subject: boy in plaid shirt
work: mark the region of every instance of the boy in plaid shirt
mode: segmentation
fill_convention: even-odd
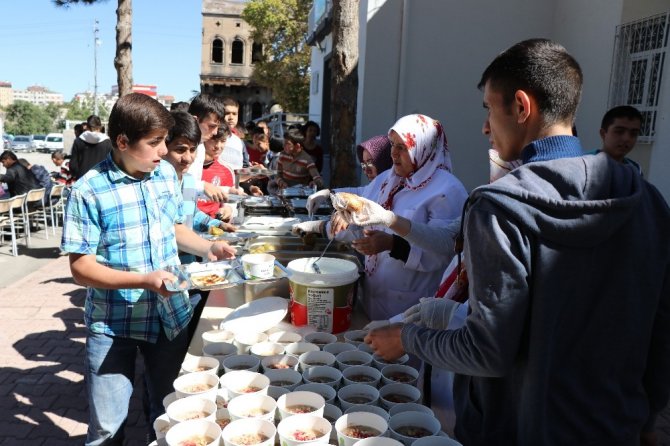
[[[212,243],[201,238],[183,224],[183,200],[174,168],[160,157],[166,154],[165,138],[174,121],[169,112],[155,100],[143,94],[130,94],[119,98],[110,115],[108,129],[114,149],[108,157],[84,175],[73,187],[67,204],[61,249],[69,253],[72,275],[77,282],[88,287],[85,308],[85,322],[88,329],[86,344],[86,382],[88,393],[90,418],[86,445],[123,443],[123,429],[132,392],[137,349],[143,354],[149,399],[149,427],[162,411],[162,399],[171,391],[186,349],[186,328],[193,312],[186,292],[171,293],[165,288],[164,281],[175,279],[164,267],[179,264],[178,251],[183,250],[210,260],[234,257],[234,249],[222,242]]]

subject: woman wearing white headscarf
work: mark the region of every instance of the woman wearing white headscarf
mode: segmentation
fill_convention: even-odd
[[[451,163],[445,134],[439,122],[424,115],[414,114],[399,119],[389,131],[388,135],[392,143],[393,168],[379,175],[377,183],[381,185],[381,189],[375,201],[385,209],[414,222],[426,224],[432,227],[445,227],[460,215],[467,194],[462,184],[451,172]],[[445,246],[443,253],[437,249],[426,250],[410,244],[398,236],[394,236],[387,227],[380,226],[365,230],[366,236],[355,241],[353,246],[365,256],[366,277],[363,286],[363,306],[370,320],[387,319],[402,312],[419,301],[420,297],[433,294],[440,283],[440,279],[453,254],[453,250]]]

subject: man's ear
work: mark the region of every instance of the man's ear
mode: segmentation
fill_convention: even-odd
[[[607,132],[605,129],[601,128],[600,127],[599,133],[600,136],[604,141],[605,137],[605,136]]]
[[[517,90],[515,93],[513,106],[516,112],[517,116],[517,123],[521,124],[528,120],[532,113],[536,112],[535,107],[536,106],[535,102],[525,91],[521,90]]]

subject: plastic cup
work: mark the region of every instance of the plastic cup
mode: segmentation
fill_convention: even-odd
[[[156,439],[159,440],[164,439],[168,430],[170,429],[171,425],[170,420],[167,414],[163,414],[156,418],[153,424],[154,431],[156,435]]]
[[[268,337],[265,333],[249,331],[248,332],[240,332],[235,334],[234,340],[234,344],[238,350],[238,354],[248,354],[250,350],[253,345],[258,343],[267,341]]]
[[[274,422],[275,414],[277,403],[272,397],[262,394],[249,394],[236,397],[231,400],[228,406],[228,411],[232,420],[247,418],[259,418]]]
[[[318,345],[312,343],[302,342],[293,342],[295,343],[288,344],[285,348],[285,353],[293,355],[297,357],[304,353],[311,351],[319,351],[320,349]]]
[[[268,340],[272,342],[278,343],[286,346],[291,343],[303,341],[303,336],[298,333],[289,331],[278,331],[270,334]]]
[[[374,349],[369,345],[365,343],[360,343],[357,347],[358,350],[363,351],[371,355],[374,355]]]
[[[416,385],[419,375],[419,371],[410,366],[401,364],[390,364],[381,369],[382,381],[384,384],[401,383]]]
[[[308,342],[318,345],[322,350],[325,345],[330,344],[337,342],[337,336],[333,334],[324,332],[313,332],[305,335],[304,340]]]
[[[285,387],[281,387],[275,386],[270,385],[268,388],[268,396],[272,397],[276,401],[283,395],[291,392],[291,390]]]
[[[277,433],[280,439],[281,446],[300,446],[309,444],[324,443],[328,443],[332,427],[329,421],[319,416],[304,414],[299,414],[282,419],[277,426]]]
[[[346,342],[356,346],[364,342],[364,337],[368,334],[368,330],[349,330],[344,333],[343,336]]]
[[[403,403],[416,403],[420,401],[421,397],[421,391],[412,385],[403,383],[392,383],[383,386],[379,391],[380,399],[382,406],[389,409],[395,405]]]
[[[424,405],[417,403],[402,403],[400,404],[395,404],[389,408],[389,414],[392,416],[398,413],[402,412],[411,411],[415,411],[424,412],[432,416],[435,416],[432,409]]]
[[[223,329],[217,329],[204,332],[201,337],[202,339],[203,347],[211,343],[220,343],[218,342],[232,343],[234,339],[234,333],[230,331]]]
[[[337,444],[337,434],[334,425],[338,418],[342,416],[342,412],[340,408],[334,405],[335,404],[326,403],[324,408],[324,412],[323,417],[328,420],[332,427],[330,438],[330,443]]]
[[[226,427],[232,420],[229,412],[227,408],[218,408],[216,414],[216,422],[219,426],[222,429]]]
[[[347,351],[340,353],[336,356],[336,363],[338,368],[342,370],[355,365],[363,365],[368,366],[372,364],[372,356],[369,354],[359,350],[354,350],[350,351]]]
[[[357,350],[356,346],[348,343],[342,342],[336,342],[331,344],[327,344],[323,346],[323,350],[331,353],[336,356],[340,353],[344,351],[348,351]]]
[[[384,418],[376,414],[365,412],[353,412],[342,416],[335,422],[335,427],[337,434],[339,446],[352,446],[362,438],[349,435],[347,429],[358,426],[371,429],[377,435],[370,435],[376,437],[383,436],[388,429],[388,424]]]
[[[380,370],[389,365],[398,364],[406,364],[409,360],[409,355],[406,354],[393,361],[386,361],[381,357],[377,355],[373,355],[373,365]]]
[[[275,355],[267,357],[262,358],[261,361],[262,368],[264,371],[276,369],[297,369],[299,362],[298,358],[292,355],[288,355]]]
[[[332,387],[326,384],[318,383],[307,383],[296,387],[295,391],[305,391],[317,393],[323,397],[326,403],[334,404],[337,395],[337,391]]]
[[[447,436],[439,435],[433,436],[428,436],[417,439],[412,443],[412,446],[463,446],[459,442]]]
[[[304,353],[299,356],[299,361],[300,367],[303,372],[307,370],[312,367],[319,366],[334,366],[336,359],[336,357],[331,353],[323,351],[309,351]]]
[[[185,373],[200,372],[206,372],[211,373],[217,375],[220,365],[219,360],[213,357],[205,356],[194,356],[188,355],[181,364],[181,368]]]
[[[273,277],[275,257],[273,255],[265,253],[258,253],[256,254],[246,254],[241,257],[242,264],[244,273],[247,279],[268,279]]]
[[[342,380],[342,373],[337,368],[330,366],[313,366],[303,372],[302,377],[305,383],[318,383],[325,384],[336,389],[339,387]]]
[[[168,446],[178,446],[189,440],[205,438],[204,439],[209,440],[206,446],[215,446],[219,445],[221,433],[221,429],[214,421],[204,420],[189,420],[174,425],[166,434],[165,439]]]
[[[217,408],[216,403],[211,400],[196,396],[189,397],[178,399],[170,404],[165,412],[168,417],[171,425],[194,419],[205,419],[211,421],[215,421]]]
[[[284,419],[299,414],[307,414],[316,415],[320,417],[323,415],[325,401],[323,397],[317,393],[306,391],[294,391],[282,395],[277,401],[277,407],[280,419]]]
[[[397,440],[387,437],[370,437],[361,440],[356,443],[356,446],[403,446],[403,444]]]
[[[356,404],[375,405],[379,398],[379,392],[375,387],[364,384],[350,384],[352,385],[343,386],[337,393],[337,394],[341,409],[346,412],[348,408]]]
[[[284,351],[284,346],[278,343],[267,341],[254,344],[250,349],[250,354],[257,356],[260,358],[271,356],[283,355]]]
[[[182,398],[190,396],[198,395],[210,400],[215,401],[219,385],[219,379],[217,375],[207,372],[195,372],[182,375],[175,379],[173,385],[176,392],[177,398]]]
[[[220,379],[221,385],[224,388],[228,389],[228,394],[231,399],[241,395],[257,393],[263,394],[267,394],[267,389],[270,383],[269,378],[257,372],[245,371],[233,371],[223,375]]]
[[[276,431],[275,425],[271,422],[264,419],[246,418],[232,421],[223,429],[221,436],[225,446],[244,446],[239,440],[241,436],[256,435],[260,435],[266,439],[254,444],[254,446],[273,446],[275,441]]]
[[[233,371],[247,370],[248,371],[257,371],[260,365],[260,361],[258,357],[251,355],[246,354],[244,355],[232,355],[225,358],[222,363],[225,373],[229,373]]]
[[[302,383],[302,375],[297,371],[293,369],[271,369],[264,372],[264,375],[270,379],[270,386],[284,387],[290,390],[294,390],[296,387]]]
[[[353,366],[345,368],[342,372],[344,385],[355,384],[359,383],[362,384],[366,384],[377,387],[380,382],[382,375],[380,371],[373,367],[372,366],[360,366]]]
[[[416,439],[421,437],[407,435],[403,430],[407,428],[419,428],[427,432],[433,436],[438,434],[441,428],[440,423],[437,419],[424,412],[409,411],[396,414],[391,417],[389,421],[390,437],[402,442],[406,446],[410,446]]]
[[[355,412],[368,412],[376,414],[384,418],[387,422],[390,418],[390,415],[388,411],[378,406],[372,405],[352,405],[343,413],[347,414]]]
[[[178,398],[176,392],[171,392],[163,398],[163,406],[166,410],[169,405],[171,403],[177,399]]]
[[[203,355],[207,357],[211,357],[216,359],[222,364],[224,359],[237,353],[237,349],[234,345],[230,343],[220,342],[210,343],[204,346],[203,347]]]

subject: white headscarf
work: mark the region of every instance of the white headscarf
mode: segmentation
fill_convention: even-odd
[[[399,176],[393,171],[382,185],[379,202],[385,209],[391,209],[394,195],[402,189],[417,190],[424,188],[432,179],[439,168],[451,172],[452,167],[445,134],[442,125],[436,120],[422,114],[412,114],[401,118],[389,129],[389,137],[392,130],[398,134],[408,149],[408,152],[414,166],[414,171],[406,178]]]

